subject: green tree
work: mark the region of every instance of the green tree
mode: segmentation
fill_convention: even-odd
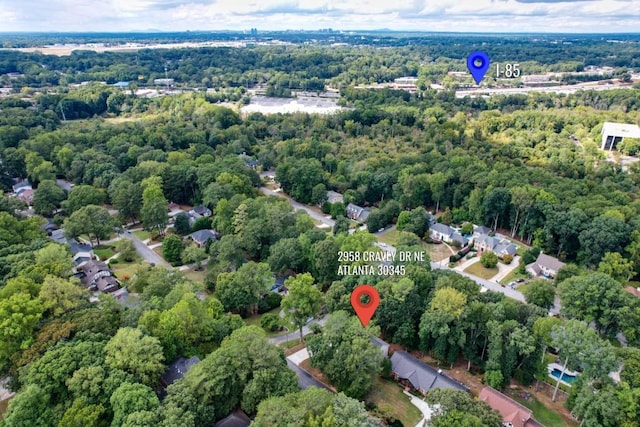
[[[119,255],[119,258],[126,262],[132,262],[136,257],[136,250],[134,242],[131,240],[126,238],[122,238],[115,243],[115,248]]]
[[[350,227],[350,223],[349,219],[344,216],[338,216],[335,221],[333,229],[333,235],[337,235],[341,233],[346,233],[348,232]]]
[[[602,273],[607,274],[619,282],[624,284],[630,280],[634,273],[633,264],[632,262],[623,258],[621,254],[616,252],[607,252],[598,265],[598,271]]]
[[[182,254],[184,249],[184,245],[182,240],[178,235],[170,234],[163,239],[162,250],[164,258],[173,265],[179,264],[182,260]]]
[[[617,369],[618,365],[615,354],[611,345],[599,337],[596,331],[588,327],[586,323],[575,320],[570,320],[551,328],[552,346],[559,350],[560,357],[563,361],[562,376],[567,368],[573,370],[580,369],[584,378],[600,378],[605,377],[612,371]],[[559,376],[552,398],[555,402],[560,382]]]
[[[338,311],[331,314],[326,323],[323,334],[309,337],[307,346],[311,355],[311,364],[321,370],[338,391],[343,391],[347,396],[358,398],[366,396],[380,370],[383,356],[379,351],[369,340],[372,335],[371,329],[364,329],[357,318],[353,317],[342,311]]]
[[[90,404],[85,398],[79,398],[74,400],[71,406],[65,412],[62,418],[58,424],[58,427],[73,427],[77,426],[96,427],[106,427],[109,425],[105,418],[106,409],[103,406]]]
[[[67,280],[52,276],[47,276],[44,281],[40,290],[39,296],[43,303],[44,308],[50,312],[53,316],[57,317],[65,313],[77,308],[83,303],[88,301],[88,294],[85,288],[82,287],[77,279]]]
[[[109,190],[111,199],[116,209],[118,209],[120,218],[124,221],[133,221],[139,217],[142,206],[142,189],[140,184],[131,182],[131,181],[122,180],[120,181],[114,181]]]
[[[494,268],[496,267],[498,262],[498,258],[496,254],[494,252],[490,251],[486,251],[481,254],[480,260],[481,264],[486,268]]]
[[[208,257],[204,248],[200,248],[196,246],[188,246],[184,251],[182,257],[182,262],[186,264],[192,263],[196,263],[195,270],[202,270],[202,262]]]
[[[319,183],[312,188],[311,199],[311,203],[321,206],[327,201],[327,188],[323,183]]]
[[[433,414],[432,422],[436,425],[441,427],[450,426],[473,426],[502,427],[502,418],[500,414],[495,411],[486,403],[482,401],[476,401],[467,392],[451,389],[433,389],[427,396],[426,401],[434,407],[437,407]],[[456,416],[456,418],[451,418],[446,415],[456,410],[459,414],[466,414],[476,418],[480,421],[480,424],[471,423],[469,424],[450,424],[444,421],[452,421],[455,419],[461,422],[465,419],[469,422],[467,418]]]
[[[73,213],[70,217],[65,220],[64,225],[65,235],[70,238],[75,238],[83,234],[87,234],[91,240],[95,239],[99,245],[101,239],[106,239],[110,237],[114,230],[115,225],[115,221],[106,208],[94,205],[89,205],[81,208]]]
[[[126,421],[128,416],[139,411],[157,411],[159,405],[159,401],[156,395],[152,389],[142,384],[132,383],[125,382],[116,389],[110,397],[110,401],[113,412],[113,417],[112,426],[122,426]]]
[[[581,248],[581,259],[589,265],[597,265],[607,252],[616,252],[621,253],[629,240],[629,227],[622,219],[606,215],[601,215],[593,220],[585,230],[580,233],[579,238]]]
[[[140,213],[145,228],[149,230],[156,230],[162,234],[168,222],[168,203],[162,191],[162,181],[160,177],[155,176],[144,180],[142,184],[143,189],[142,196],[143,203]]]
[[[106,196],[104,192],[90,185],[79,185],[72,188],[68,195],[67,200],[62,205],[66,212],[70,214],[87,205],[102,205],[105,201]]]
[[[29,347],[32,341],[32,334],[44,311],[42,301],[38,298],[34,298],[27,293],[20,292],[12,295],[5,299],[0,299],[0,367],[5,365],[11,355],[20,348],[25,349]]]
[[[260,326],[267,331],[272,332],[280,330],[281,324],[280,318],[277,314],[271,313],[265,313],[261,319]]]
[[[54,211],[59,207],[66,196],[65,192],[52,180],[45,180],[40,182],[39,186],[35,191],[33,197],[33,206],[35,213],[47,217],[51,217]]]
[[[559,285],[558,292],[562,305],[562,312],[564,316],[589,322],[595,322],[596,326],[601,333],[617,332],[620,321],[621,311],[625,304],[625,296],[619,283],[606,274],[600,273],[595,273],[585,276],[575,276],[565,280]]]
[[[159,342],[156,338],[144,335],[139,329],[127,328],[121,328],[111,340],[105,345],[105,361],[108,366],[115,369],[121,369],[134,375],[145,384],[154,385],[157,381],[158,375],[164,370],[162,348]]]
[[[328,238],[314,244],[311,257],[314,274],[320,284],[327,285],[337,278],[338,260],[338,246],[333,238]]]
[[[175,218],[174,226],[176,231],[179,235],[188,235],[191,231],[191,226],[189,222],[189,219],[186,213],[179,213]]]
[[[267,261],[273,272],[280,273],[284,273],[286,270],[291,269],[298,272],[306,262],[304,258],[302,247],[298,239],[296,238],[284,238],[269,247],[269,256]]]
[[[441,172],[436,172],[431,174],[428,179],[431,192],[433,198],[436,202],[436,212],[438,212],[441,198],[444,196],[446,183],[447,183],[447,177]]]
[[[323,299],[321,291],[315,286],[313,277],[308,272],[295,277],[291,277],[285,281],[285,285],[289,290],[289,294],[282,300],[281,305],[289,321],[298,328],[300,335],[300,343],[304,340],[302,329],[309,318],[317,316],[320,311]]]
[[[9,427],[50,427],[53,416],[53,412],[49,405],[49,396],[40,387],[33,385],[28,385],[9,402],[8,408],[3,421],[4,426]]]
[[[273,276],[268,264],[262,263],[249,262],[241,266],[236,272],[230,273],[221,273],[218,277],[216,285],[216,296],[222,303],[226,310],[237,311],[247,314],[256,310],[261,293],[268,291],[273,281]]]
[[[551,281],[541,279],[537,279],[528,283],[525,289],[521,290],[525,297],[526,302],[549,310],[554,304],[555,294],[555,289]]]

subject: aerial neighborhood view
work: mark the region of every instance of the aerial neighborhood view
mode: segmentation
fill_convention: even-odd
[[[640,3],[636,0],[553,1],[549,0],[371,2],[163,0],[145,1],[0,1],[0,427],[640,427]]]

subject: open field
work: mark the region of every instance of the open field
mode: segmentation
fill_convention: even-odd
[[[486,280],[490,279],[495,276],[498,272],[498,267],[490,269],[486,268],[478,261],[465,269],[464,272],[474,275]]]
[[[402,387],[393,381],[384,379],[377,377],[367,399],[373,402],[381,413],[385,414],[401,421],[404,426],[415,426],[422,418],[422,413],[411,403],[409,398],[402,392]]]
[[[199,271],[196,271],[192,269],[188,269],[183,271],[182,272],[186,278],[195,282],[199,283],[203,283],[206,274],[206,270],[204,266],[203,269]]]
[[[111,270],[114,272],[116,277],[120,280],[128,280],[136,274],[139,269],[150,265],[146,262],[120,263],[110,265]]]

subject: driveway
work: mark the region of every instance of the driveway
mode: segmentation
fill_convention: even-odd
[[[305,347],[297,352],[292,354],[286,358],[289,360],[293,363],[298,366],[304,361],[310,358],[307,348]]]
[[[169,269],[174,268],[168,263],[160,256],[151,249],[136,236],[132,233],[125,233],[120,234],[120,237],[128,239],[133,241],[135,247],[138,254],[146,261],[155,265],[160,265],[164,266]]]
[[[415,427],[421,427],[425,426],[427,422],[431,419],[434,409],[429,406],[425,401],[413,395],[406,391],[402,392],[409,397],[412,404],[418,408],[421,412],[423,414],[423,418],[417,423]]]
[[[287,358],[287,365],[289,369],[293,371],[297,375],[298,379],[298,384],[301,389],[308,389],[309,387],[313,387],[322,388],[332,392],[327,386],[317,380],[306,371],[302,369]]]

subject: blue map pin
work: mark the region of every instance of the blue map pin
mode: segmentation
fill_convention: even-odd
[[[479,51],[473,51],[467,58],[467,66],[469,70],[477,84],[481,84],[480,83],[488,70],[490,65],[490,61],[488,56],[485,52]]]

